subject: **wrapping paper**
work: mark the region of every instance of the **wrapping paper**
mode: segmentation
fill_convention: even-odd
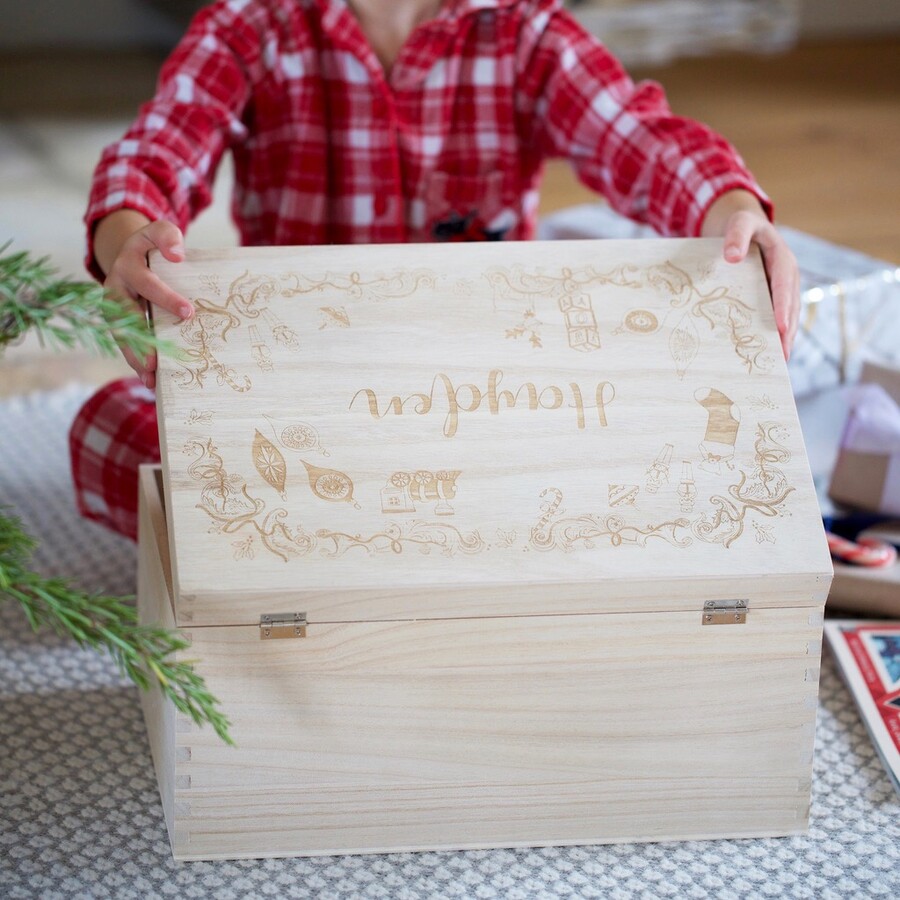
[[[792,386],[797,397],[825,388],[859,381],[867,363],[900,366],[900,268],[857,252],[783,227],[782,232],[797,257],[800,266],[803,304],[798,334],[789,365]]]

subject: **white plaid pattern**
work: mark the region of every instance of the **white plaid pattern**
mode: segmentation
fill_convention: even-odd
[[[387,76],[350,11],[341,0],[223,0],[203,8],[161,72],[157,93],[122,140],[106,149],[98,167],[86,219],[90,230],[98,219],[121,207],[135,208],[153,219],[168,218],[183,228],[210,202],[210,189],[221,154],[230,148],[235,155],[236,191],[234,210],[244,244],[376,243],[446,239],[441,227],[457,215],[470,216],[466,239],[484,237],[484,225],[504,213],[506,239],[533,237],[535,222],[533,196],[546,157],[569,157],[581,178],[621,212],[647,221],[663,234],[697,234],[707,206],[725,190],[745,187],[767,201],[730,145],[701,125],[672,116],[657,84],[633,85],[616,60],[561,8],[560,0],[448,0],[438,17],[419,26]],[[500,172],[501,188],[479,194],[479,186]],[[89,249],[88,264],[100,276]]]

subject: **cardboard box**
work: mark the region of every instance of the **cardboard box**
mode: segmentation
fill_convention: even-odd
[[[850,393],[849,410],[829,488],[829,495],[834,501],[856,509],[900,516],[900,404],[900,370],[868,364],[863,370],[862,383]]]
[[[900,562],[886,568],[868,568],[849,565],[835,561],[834,566],[834,579],[828,599],[828,609],[900,619]]]
[[[187,652],[233,721],[234,750],[151,696],[144,707],[174,854],[189,859],[759,836],[802,832],[807,824],[823,611],[832,571],[761,262],[725,265],[718,240],[294,248],[194,252],[178,265],[154,257],[153,269],[199,309],[190,323],[158,316],[159,332],[184,346],[185,355],[161,360],[158,392],[163,453],[163,480],[146,471],[142,482],[139,599],[142,620],[181,626],[193,642]]]

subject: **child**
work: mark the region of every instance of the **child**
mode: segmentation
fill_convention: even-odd
[[[244,245],[524,239],[533,237],[542,164],[549,157],[568,158],[583,181],[625,214],[653,225],[661,234],[723,236],[725,259],[737,263],[755,241],[763,252],[785,355],[789,353],[799,315],[799,280],[795,260],[771,223],[771,205],[730,144],[704,126],[672,115],[658,84],[633,84],[611,54],[561,9],[561,0],[221,0],[202,9],[161,71],[156,96],[145,106],[124,138],[106,149],[97,168],[87,213],[89,269],[107,288],[132,304],[155,304],[187,319],[194,313],[190,303],[163,285],[147,268],[147,252],[156,248],[172,262],[183,258],[183,230],[209,202],[211,183],[223,151],[232,151],[236,178],[233,212]],[[159,458],[153,394],[156,358],[139,359],[126,350],[125,357],[140,377],[108,385],[81,410],[70,435],[75,481],[81,512],[132,537],[136,534],[136,465]]]

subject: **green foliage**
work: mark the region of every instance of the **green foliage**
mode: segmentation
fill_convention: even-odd
[[[135,608],[124,599],[102,595],[90,595],[75,589],[62,579],[41,577],[29,569],[29,562],[36,543],[23,529],[18,518],[0,513],[0,598],[9,598],[19,601],[33,629],[49,627],[62,636],[71,637],[81,646],[97,649],[108,648],[124,674],[144,690],[156,684],[172,699],[177,709],[188,715],[199,725],[207,721],[224,741],[232,743],[228,731],[229,724],[189,661],[174,661],[174,654],[189,648],[189,643],[178,634],[164,629],[138,625]]]
[[[48,627],[86,647],[109,650],[123,673],[143,690],[157,685],[182,713],[187,714],[198,724],[209,723],[223,741],[230,744],[229,723],[191,663],[174,657],[191,646],[179,633],[138,624],[135,608],[124,598],[86,594],[60,578],[45,578],[32,571],[29,564],[36,541],[24,531],[19,520],[0,509],[0,601],[10,599],[20,603],[33,629]],[[34,260],[26,251],[0,256],[0,350],[33,328],[43,344],[57,349],[79,347],[110,355],[123,345],[143,356],[152,350],[170,353],[172,349],[154,336],[142,314],[127,311],[98,284],[56,278],[46,259]],[[0,248],[0,255],[6,251],[8,244]]]
[[[0,349],[33,328],[42,344],[53,349],[80,347],[107,355],[113,355],[119,345],[128,347],[142,356],[152,350],[169,349],[153,335],[143,314],[138,311],[128,311],[98,284],[56,277],[55,271],[45,258],[35,260],[25,251],[0,256]],[[1,255],[8,248],[8,244],[0,248]]]

